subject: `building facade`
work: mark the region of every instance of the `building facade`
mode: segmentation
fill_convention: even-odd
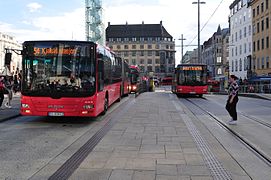
[[[163,25],[161,20],[160,24],[144,24],[143,21],[142,24],[132,24],[130,25],[127,23],[123,25],[112,25],[108,22],[108,26],[106,29],[106,42],[109,47],[118,55],[127,61],[131,65],[138,65],[142,73],[152,73],[160,77],[170,76],[173,72],[175,67],[175,43],[172,37],[166,30]]]
[[[254,76],[267,76],[267,75],[271,76],[271,65],[270,67],[271,51],[270,43],[271,31],[270,23],[271,15],[271,8],[270,4],[271,4],[270,0],[251,0],[252,15],[253,37],[253,48],[252,67],[252,71]]]
[[[202,62],[206,64],[207,64],[208,69],[210,78],[224,82],[227,77],[225,77],[225,73],[227,70],[228,52],[228,48],[229,40],[228,42],[229,36],[229,28],[226,28],[222,29],[219,25],[217,30],[213,35],[213,36],[203,43],[202,48]]]
[[[230,6],[230,15],[229,19],[230,27],[230,43],[229,50],[230,48],[229,65],[229,70],[230,74],[234,74],[241,79],[246,79],[252,77],[251,70],[252,45],[252,25],[251,8],[250,3],[246,0],[235,0]]]
[[[12,53],[12,59],[10,63],[9,64],[5,64],[5,57],[6,49],[11,49],[22,50],[22,45],[16,41],[15,37],[0,32],[0,75],[10,75],[17,70],[17,68],[21,70],[22,67],[21,62],[22,57],[18,54],[13,51],[9,51]],[[16,52],[20,53],[20,51],[16,51]]]

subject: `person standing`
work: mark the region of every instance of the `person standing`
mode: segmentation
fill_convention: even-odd
[[[228,122],[231,125],[236,125],[237,123],[237,115],[236,106],[239,99],[238,100],[238,95],[239,87],[237,82],[236,81],[238,78],[234,75],[230,75],[229,81],[230,85],[229,87],[228,98],[226,106],[226,110],[227,110],[232,119]]]
[[[4,77],[4,87],[7,92],[8,97],[6,102],[5,105],[7,108],[12,108],[11,104],[12,96],[13,96],[12,91],[12,84],[11,79],[9,79],[6,77]]]

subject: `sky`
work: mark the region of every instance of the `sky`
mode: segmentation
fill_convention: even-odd
[[[85,40],[85,0],[13,0],[4,1],[0,0],[0,32],[14,36],[20,42],[28,40],[47,40],[51,39],[66,40]],[[181,52],[181,43],[180,39],[182,34],[185,39],[183,43],[190,46],[184,47],[184,51],[191,50],[197,47],[198,13],[198,6],[191,3],[197,0],[102,0],[103,12],[103,21],[106,29],[109,21],[111,25],[118,24],[140,24],[144,21],[145,24],[159,24],[161,20],[163,25],[175,40],[176,48],[176,61],[179,61]],[[217,29],[219,24],[223,29],[228,27],[229,6],[235,0],[201,0],[207,3],[200,6],[200,14],[201,28],[204,26],[201,32],[201,43],[208,40]]]

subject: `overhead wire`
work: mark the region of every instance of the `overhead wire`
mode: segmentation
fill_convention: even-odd
[[[203,30],[204,29],[211,19],[215,14],[223,2],[225,0],[221,0],[217,7],[216,8],[207,21],[203,26],[200,31],[201,33]],[[187,46],[191,45],[194,40],[199,36],[197,34]]]

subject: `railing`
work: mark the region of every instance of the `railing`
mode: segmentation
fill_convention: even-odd
[[[239,85],[239,92],[244,93],[269,93],[267,94],[271,93],[271,84],[251,84],[247,85]]]

